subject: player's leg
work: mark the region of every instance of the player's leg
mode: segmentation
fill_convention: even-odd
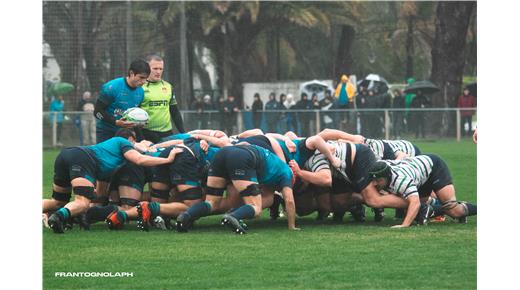
[[[202,201],[194,204],[181,214],[177,218],[176,228],[178,232],[186,232],[193,222],[201,217],[210,215],[217,209],[218,209],[223,198],[224,191],[226,187],[227,183],[226,179],[222,177],[212,176],[208,176],[207,184],[206,197],[205,201]]]
[[[255,182],[247,180],[232,180],[233,185],[239,192],[245,204],[241,206],[229,213],[224,215],[221,223],[229,227],[238,234],[245,234],[248,227],[243,224],[242,220],[247,219],[251,219],[260,215],[262,211],[262,190],[259,184]]]
[[[466,216],[472,216],[477,214],[477,206],[467,202],[459,202],[456,198],[454,185],[450,184],[440,189],[435,191],[436,194],[440,201],[442,205],[442,212],[453,218],[458,218],[460,222],[466,222]]]
[[[64,227],[64,223],[70,218],[78,215],[84,212],[88,209],[90,202],[95,197],[94,190],[94,184],[89,180],[85,178],[79,177],[71,180],[72,190],[75,196],[74,200],[68,203],[63,207],[59,209],[49,217],[48,223],[55,233],[63,233]]]

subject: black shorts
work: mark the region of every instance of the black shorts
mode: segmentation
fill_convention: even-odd
[[[252,136],[245,138],[239,139],[239,142],[246,142],[252,145],[256,145],[263,148],[268,150],[274,153],[274,150],[271,144],[271,143],[267,137],[263,135],[254,135],[256,136]]]
[[[202,172],[201,166],[197,159],[185,148],[181,153],[176,154],[175,158],[173,163],[153,167],[152,172],[152,181],[167,184],[171,186],[184,185],[201,186]],[[161,152],[160,157],[167,157],[172,149],[176,147],[170,147]]]
[[[142,193],[144,189],[145,184],[151,180],[151,168],[147,167],[139,166],[133,163],[129,162],[118,170],[111,178],[110,183],[109,191],[113,191],[117,190],[119,186],[126,186],[131,187],[137,190]]]
[[[261,170],[261,166],[258,151],[251,146],[245,146],[239,145],[237,146],[229,146],[223,148],[216,153],[212,161],[209,169],[208,176],[220,177],[229,180],[246,180],[258,183],[257,172]]]
[[[449,169],[446,164],[441,158],[436,155],[432,154],[424,154],[432,159],[433,165],[432,171],[429,176],[429,177],[425,183],[418,188],[420,198],[421,197],[428,197],[432,191],[437,191],[448,185],[452,184],[452,178]]]
[[[421,155],[422,154],[420,149],[414,144],[411,145],[414,147],[415,152],[415,156]]]
[[[332,194],[348,193],[353,192],[361,193],[362,190],[366,188],[372,179],[369,174],[370,169],[376,161],[376,157],[369,147],[363,144],[348,144],[347,147],[346,160],[347,168],[345,173],[350,181],[345,180],[340,174],[334,174],[332,181]],[[356,153],[353,164],[351,160],[351,146],[356,146]],[[348,165],[352,164],[352,166]]]
[[[141,129],[142,136],[137,136],[138,140],[136,141],[141,141],[142,139],[150,141],[153,143],[160,143],[163,138],[170,136],[173,134],[172,130],[167,131],[163,132],[153,131],[146,129],[142,128],[144,129]]]
[[[55,161],[54,168],[54,174],[53,183],[61,187],[71,187],[71,180],[78,178],[83,178],[87,179],[95,185],[97,178],[97,160],[84,149],[77,147],[68,148],[62,149]]]
[[[115,131],[106,128],[102,128],[96,127],[96,143],[100,143],[109,139],[115,136]]]

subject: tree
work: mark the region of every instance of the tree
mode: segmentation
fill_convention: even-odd
[[[436,17],[436,26],[434,42],[432,50],[432,61],[431,80],[441,88],[441,93],[431,100],[434,107],[455,107],[461,88],[465,62],[465,51],[468,28],[471,16],[475,6],[475,2],[439,2],[437,8]],[[442,128],[446,131],[453,124],[454,118],[443,118]]]

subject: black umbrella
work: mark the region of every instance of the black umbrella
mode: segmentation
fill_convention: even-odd
[[[434,84],[430,81],[426,80],[421,80],[423,81],[416,81],[414,82],[410,85],[405,88],[404,92],[408,94],[408,93],[417,94],[418,91],[422,91],[423,94],[432,94],[437,92],[441,90]]]

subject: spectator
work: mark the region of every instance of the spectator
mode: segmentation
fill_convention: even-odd
[[[283,134],[288,131],[288,125],[287,127],[288,121],[288,112],[284,112],[279,115],[278,128],[277,126],[278,130],[279,133]],[[287,99],[286,95],[282,93],[279,97],[280,110],[287,111],[288,109],[286,106],[286,101]]]
[[[235,96],[229,95],[223,105],[224,119],[224,130],[228,136],[233,135],[235,130],[234,129],[235,124],[236,126],[237,118],[237,114],[239,111],[239,109],[234,97]]]
[[[334,123],[334,113],[322,113],[321,115],[321,119],[322,127],[325,128],[333,129],[335,128]],[[331,95],[329,91],[327,91],[324,98],[321,102],[321,109],[324,111],[332,110],[334,107],[334,99]]]
[[[470,90],[466,87],[463,91],[463,94],[459,96],[458,101],[458,108],[462,110],[460,110],[460,114],[462,119],[461,122],[461,131],[464,136],[468,136],[472,134],[472,118],[475,113],[475,110],[469,110],[466,108],[472,108],[476,107],[477,103],[476,98],[470,94]],[[467,128],[466,126],[467,123]]]
[[[252,105],[253,124],[254,128],[260,128],[261,126],[262,119],[263,103],[260,97],[259,93],[255,93],[254,96],[254,101]]]
[[[206,94],[203,98],[202,106],[201,127],[201,128],[206,129],[210,128],[211,118],[211,113],[207,112],[210,111],[215,110],[212,100],[210,95]]]
[[[63,118],[64,120],[63,111],[64,103],[63,96],[59,95],[58,95],[51,101],[50,106],[50,113],[51,111],[50,118],[51,124],[55,124],[53,123],[56,122],[57,129],[56,130],[56,145],[59,146],[64,146],[61,142],[62,128]]]
[[[356,102],[356,108],[359,109],[366,109],[367,105],[367,96],[368,98],[366,87],[360,86],[358,92],[358,93],[355,98]],[[357,129],[358,134],[360,134],[364,135],[368,134],[367,129],[368,128],[367,121],[366,112],[362,111],[358,111],[357,116],[358,114],[358,120],[359,118]]]
[[[416,111],[411,114],[411,120],[414,125],[415,129],[415,137],[418,138],[420,134],[424,139],[425,135],[425,125],[426,111]],[[413,99],[411,104],[411,108],[425,108],[429,105],[429,101],[427,97],[423,94],[421,90],[419,90],[416,95]]]
[[[79,104],[77,110],[83,112],[80,116],[80,142],[82,146],[86,144],[90,145],[92,144],[96,144],[96,123],[94,115],[95,102],[92,98],[91,92],[85,91]]]
[[[409,113],[409,109],[411,106],[412,101],[415,96],[415,94],[411,93],[409,93],[405,95],[405,118],[408,122]],[[406,82],[408,86],[409,86],[415,82],[415,79],[413,78],[409,78]],[[410,127],[409,129],[411,129]]]
[[[267,126],[267,131],[270,132],[276,132],[276,128],[278,120],[279,112],[268,112],[266,116]],[[273,92],[269,94],[269,101],[266,103],[265,108],[267,110],[279,110],[281,105],[277,102],[275,93]]]
[[[400,139],[403,132],[404,124],[404,111],[393,111],[393,132],[395,139]],[[395,109],[404,109],[405,105],[405,100],[401,90],[397,89],[395,90],[394,91],[394,96],[392,104],[392,108]]]
[[[311,101],[311,106],[312,110],[320,110],[321,108],[320,102],[319,102],[317,94],[314,93],[312,96]]]
[[[196,111],[195,116],[193,116],[189,119],[191,119],[195,117],[197,118],[189,123],[195,124],[195,128],[198,129],[205,128],[202,124],[203,112],[203,104],[202,100],[200,96],[195,96],[195,97],[191,104],[190,105],[190,109],[194,111]]]
[[[338,84],[335,92],[335,96],[337,100],[337,109],[348,109],[353,107],[351,104],[355,95],[356,89],[354,85],[350,83],[349,79],[347,75],[342,75],[340,83]],[[346,130],[348,124],[349,116],[349,112],[343,113],[341,113],[342,119],[337,121],[341,121],[341,125],[340,125],[343,130]]]
[[[301,112],[301,111],[296,114],[292,116],[296,117],[296,125],[295,132],[300,136],[309,136],[310,125],[311,115],[313,113],[307,112]],[[297,110],[301,110],[308,111],[312,110],[312,104],[310,100],[309,102],[308,96],[305,92],[301,94],[301,99],[296,103],[295,108]],[[299,127],[299,130],[296,129]]]
[[[298,121],[295,112],[287,112],[286,117],[287,130],[285,131],[289,131],[298,132]],[[288,111],[291,110],[297,110],[296,103],[292,94],[287,94],[286,100],[284,102],[284,106]]]
[[[372,138],[376,139],[380,138],[381,128],[379,117],[379,112],[370,111],[363,114],[366,116],[365,121],[367,129],[366,134]],[[380,99],[375,89],[368,89],[368,96],[366,99],[365,108],[369,109],[373,109],[380,108]]]
[[[219,112],[219,124],[222,131],[225,131],[224,126],[225,128],[225,115],[224,108],[226,100],[223,96],[220,96],[218,100],[217,108]]]

